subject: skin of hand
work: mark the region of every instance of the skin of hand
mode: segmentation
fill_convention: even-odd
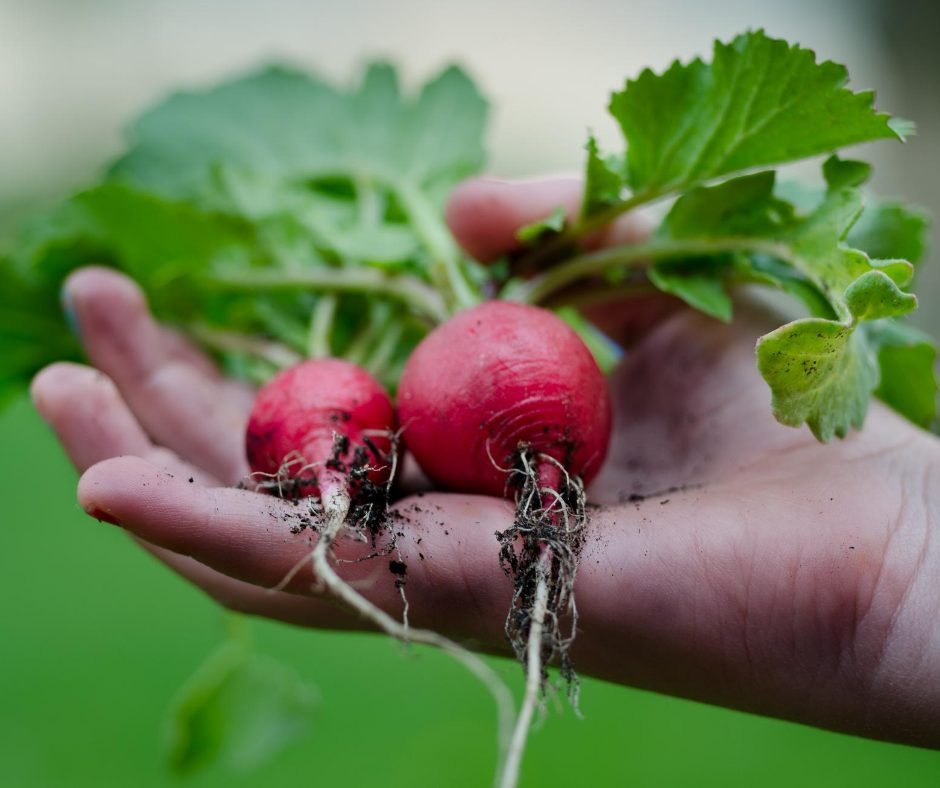
[[[754,339],[777,324],[755,308],[741,307],[731,327],[655,298],[600,308],[592,316],[613,337],[632,341],[623,362],[610,379],[616,424],[607,463],[589,493],[596,503],[576,585],[580,631],[572,654],[579,672],[604,679],[845,732],[937,748],[940,742],[940,441],[874,403],[864,430],[829,445],[819,445],[807,430],[783,427],[772,418],[769,391],[755,368]],[[33,399],[80,473],[78,500],[91,516],[123,527],[157,557],[228,608],[308,627],[358,628],[362,624],[317,593],[308,566],[282,592],[269,592],[311,551],[311,531],[292,534],[282,519],[292,505],[232,486],[247,476],[242,436],[253,393],[219,375],[210,362],[179,337],[153,321],[138,286],[114,271],[90,267],[71,275],[64,294],[93,367],[57,363],[36,376]],[[491,652],[506,653],[502,629],[512,587],[498,565],[495,533],[511,523],[511,504],[496,499],[431,492],[399,501],[412,621]],[[463,183],[449,201],[448,220],[460,244],[482,261],[513,248],[516,229],[564,204],[576,210],[581,185],[574,178],[509,183],[484,179]],[[384,561],[339,564],[340,574],[393,615],[400,613],[400,599]],[[630,242],[643,233],[628,219],[591,243]],[[349,539],[337,545],[338,558],[355,558],[365,548]]]

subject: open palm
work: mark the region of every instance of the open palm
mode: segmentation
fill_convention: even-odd
[[[606,308],[597,318],[612,335],[641,335],[611,379],[616,428],[607,464],[590,492],[596,504],[576,586],[581,626],[572,656],[580,672],[623,683],[867,735],[940,748],[940,544],[934,531],[940,521],[940,443],[880,406],[873,407],[864,431],[831,446],[819,446],[808,432],[779,426],[771,415],[768,390],[754,368],[755,337],[776,325],[755,308],[741,307],[732,327],[658,301]],[[93,368],[60,364],[43,371],[34,382],[34,400],[80,471],[79,499],[88,513],[126,528],[162,560],[229,608],[316,627],[358,627],[358,620],[313,592],[314,579],[305,567],[282,592],[270,592],[311,549],[311,531],[292,533],[293,505],[231,486],[247,476],[242,443],[251,391],[219,376],[210,363],[174,334],[154,323],[136,286],[115,272],[88,268],[72,276],[66,290]],[[498,565],[495,532],[509,526],[513,509],[502,500],[430,492],[399,501],[412,621],[495,652],[504,650],[503,622],[513,588]],[[448,214],[456,236],[472,254],[485,259],[508,249],[518,226],[578,200],[576,181],[510,184],[477,180],[457,190]],[[388,612],[400,613],[401,601],[385,560],[341,564],[342,575]],[[339,545],[340,558],[356,558],[364,548],[351,540]],[[611,230],[629,239],[630,225]]]

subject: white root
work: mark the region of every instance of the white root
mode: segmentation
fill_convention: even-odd
[[[364,619],[372,623],[386,634],[407,644],[414,643],[431,646],[447,653],[461,663],[486,686],[497,706],[499,759],[497,774],[502,771],[502,765],[508,757],[509,749],[508,742],[515,714],[513,698],[503,681],[480,657],[451,640],[431,630],[419,629],[401,623],[369,601],[338,576],[329,559],[332,547],[344,526],[351,503],[348,492],[342,487],[324,499],[324,524],[320,532],[318,541],[311,555],[315,576],[323,587]]]
[[[504,565],[512,570],[516,583],[513,602],[506,620],[506,632],[518,658],[525,667],[526,683],[522,706],[515,724],[499,788],[516,788],[526,745],[536,711],[542,707],[542,695],[553,687],[547,680],[546,666],[557,658],[568,687],[569,700],[578,714],[578,680],[568,655],[577,627],[577,610],[573,589],[578,566],[580,547],[587,519],[583,483],[570,475],[561,463],[547,455],[521,452],[519,472],[525,482],[517,494],[517,517],[513,527],[500,535]],[[549,480],[541,471],[546,467],[557,469],[560,481]],[[563,634],[560,614],[568,618],[570,630]],[[520,538],[524,542],[520,550],[515,544]]]
[[[515,788],[518,782],[522,759],[534,714],[537,707],[543,682],[544,666],[542,657],[545,622],[547,612],[548,594],[547,576],[550,571],[550,552],[545,551],[537,566],[537,582],[532,615],[527,643],[526,658],[526,681],[524,699],[515,725],[499,783],[499,788]]]

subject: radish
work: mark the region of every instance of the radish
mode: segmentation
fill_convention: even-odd
[[[395,532],[387,526],[385,515],[396,466],[395,414],[389,395],[369,373],[348,361],[325,358],[306,360],[280,373],[262,388],[256,396],[247,426],[246,449],[253,476],[261,478],[258,488],[289,498],[309,500],[311,514],[316,514],[316,497],[322,504],[322,522],[318,540],[310,556],[316,579],[331,593],[380,630],[400,640],[434,646],[454,656],[484,683],[496,701],[499,717],[498,733],[501,759],[505,754],[514,712],[511,694],[492,669],[473,653],[433,631],[410,628],[402,578],[395,579],[404,604],[404,619],[401,623],[361,595],[337,575],[329,560],[331,549],[346,524],[361,538],[375,542],[383,532],[390,537],[391,550],[396,549]],[[284,587],[308,560],[307,556],[291,570],[276,588]]]
[[[398,397],[399,415],[405,427],[405,442],[432,481],[449,489],[502,497],[512,477],[505,470],[515,462],[523,446],[531,456],[541,456],[537,463],[540,472],[554,477],[560,464],[587,483],[595,476],[605,456],[610,432],[611,417],[606,381],[588,349],[572,329],[548,310],[505,301],[489,301],[460,313],[428,335],[412,353],[402,375]]]
[[[365,486],[386,484],[391,476],[391,438],[395,430],[395,413],[389,396],[370,374],[354,364],[338,359],[325,358],[304,361],[279,374],[260,390],[254,402],[247,429],[246,447],[249,464],[254,474],[269,479],[268,485],[276,485],[283,498],[315,496],[348,510],[351,491],[354,495]]]
[[[306,360],[278,374],[257,393],[247,425],[246,450],[249,464],[260,489],[275,491],[282,497],[320,499],[324,523],[311,556],[316,576],[331,592],[344,599],[353,591],[335,575],[326,557],[348,518],[357,526],[368,526],[375,541],[387,501],[387,487],[392,479],[395,462],[392,439],[395,428],[395,412],[388,394],[368,372],[347,361],[329,358]],[[284,586],[301,567],[302,562],[281,582]],[[354,607],[363,613],[362,600],[357,593]]]
[[[489,495],[513,494],[518,505],[514,526],[499,535],[501,561],[514,580],[514,596],[506,622],[506,634],[519,660],[526,666],[526,692],[503,773],[502,786],[515,785],[527,734],[539,692],[546,680],[545,665],[557,658],[574,700],[578,681],[568,654],[577,624],[573,588],[586,522],[584,485],[594,477],[605,458],[611,431],[611,408],[605,379],[588,349],[572,329],[547,310],[504,301],[489,301],[460,313],[428,335],[413,352],[400,379],[398,403],[404,441],[427,475],[444,488]],[[560,619],[569,615],[570,631],[562,633]]]

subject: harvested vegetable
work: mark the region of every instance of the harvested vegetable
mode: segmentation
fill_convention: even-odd
[[[512,495],[518,503],[514,526],[499,535],[502,562],[514,581],[514,595],[504,630],[517,657],[527,668],[527,690],[501,784],[514,785],[538,693],[547,677],[545,665],[556,659],[566,680],[575,685],[576,676],[568,651],[578,624],[573,592],[587,518],[584,487],[596,474],[606,455],[611,426],[611,407],[604,377],[586,346],[569,326],[547,310],[494,300],[461,312],[431,333],[412,353],[401,379],[398,402],[405,429],[404,439],[425,472],[443,488],[488,495]]]

